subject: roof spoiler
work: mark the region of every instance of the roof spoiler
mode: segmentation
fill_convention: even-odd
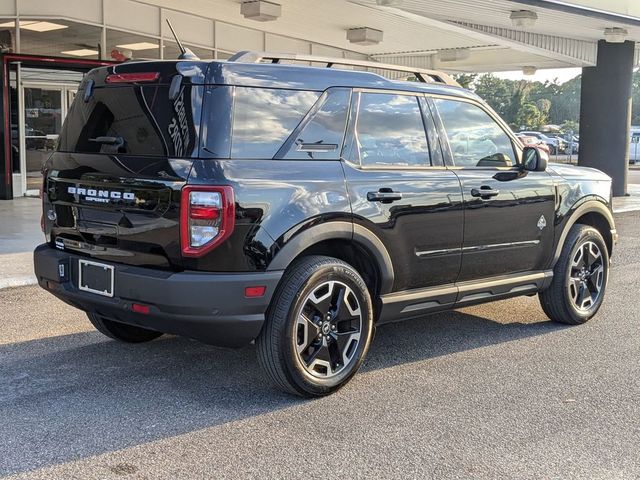
[[[446,73],[439,71],[371,61],[327,57],[303,54],[284,54],[267,52],[249,51],[240,51],[227,60],[230,62],[249,63],[263,63],[267,62],[278,64],[283,60],[287,61],[308,62],[324,64],[326,68],[330,68],[336,65],[352,66],[400,72],[412,73],[420,82],[427,83],[439,83],[454,86],[461,86],[451,76]]]

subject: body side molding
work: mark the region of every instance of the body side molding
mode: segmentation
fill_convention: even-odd
[[[429,313],[461,306],[466,306],[526,294],[533,294],[548,287],[553,277],[553,271],[546,271],[524,272],[479,280],[422,289],[418,289],[394,293],[381,296],[382,306],[378,322],[380,324],[414,318]]]

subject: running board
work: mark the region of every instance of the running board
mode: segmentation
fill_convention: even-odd
[[[427,313],[476,304],[527,294],[534,294],[548,287],[553,277],[554,272],[550,271],[528,272],[509,275],[421,289],[417,289],[393,293],[381,296],[382,307],[380,313],[378,324],[393,322],[418,317]]]

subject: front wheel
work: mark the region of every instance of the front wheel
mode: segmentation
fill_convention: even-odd
[[[373,312],[371,299],[366,285],[356,270],[348,264],[335,258],[320,256],[308,256],[296,261],[287,271],[269,309],[266,322],[256,342],[259,363],[277,386],[286,391],[306,397],[316,397],[330,394],[347,383],[357,371],[364,359],[373,335]]]
[[[541,306],[549,318],[557,322],[574,325],[581,324],[587,321],[597,313],[603,301],[608,280],[609,266],[609,257],[607,247],[601,234],[594,228],[586,225],[576,224],[571,229],[568,234],[559,259],[555,267],[553,280],[549,288],[539,294]]]

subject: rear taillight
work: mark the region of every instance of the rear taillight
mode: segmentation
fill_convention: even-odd
[[[160,73],[158,72],[140,72],[136,73],[131,73],[111,74],[106,77],[105,81],[107,84],[124,83],[129,83],[152,82],[158,80]]]
[[[196,257],[202,255],[218,245],[231,235],[235,224],[235,209],[233,189],[229,186],[186,186],[182,189],[181,204],[181,217],[180,226],[182,255]]]

